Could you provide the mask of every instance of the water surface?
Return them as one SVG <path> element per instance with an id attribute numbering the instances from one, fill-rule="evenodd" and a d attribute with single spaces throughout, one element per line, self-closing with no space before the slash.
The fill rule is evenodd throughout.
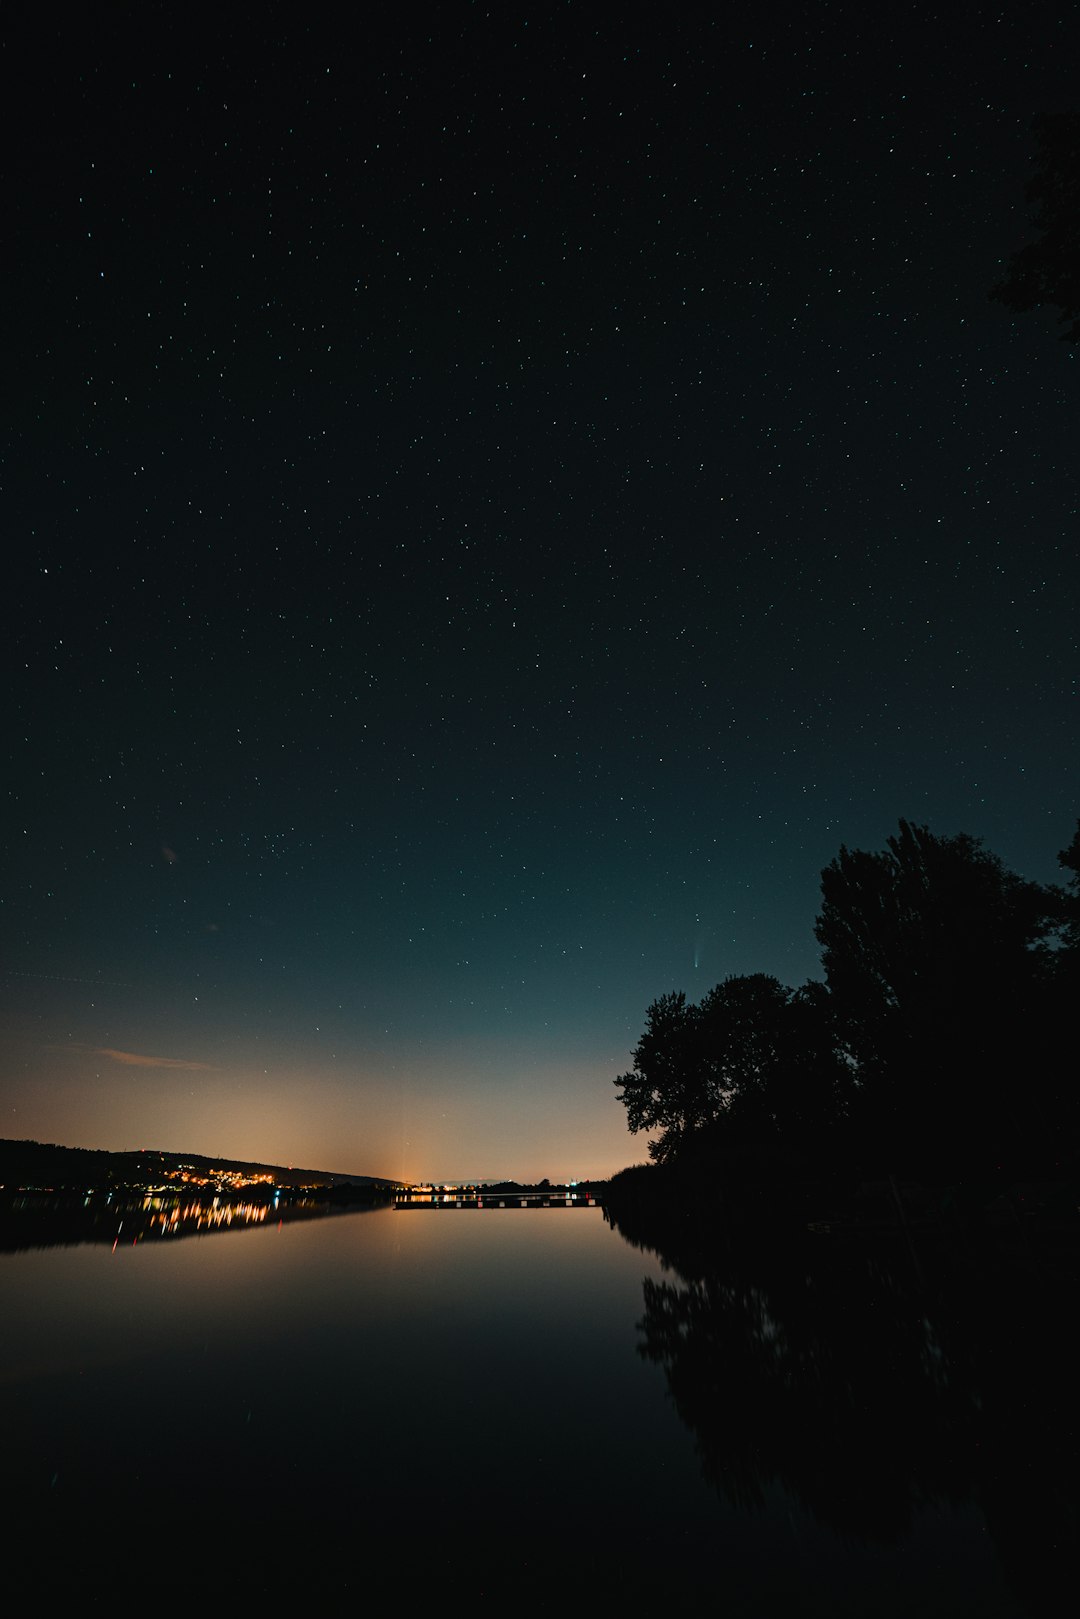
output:
<path id="1" fill-rule="evenodd" d="M 408 1211 L 382 1210 L 208 1233 L 186 1240 L 52 1247 L 0 1257 L 4 1453 L 12 1544 L 42 1548 L 20 1570 L 28 1591 L 140 1592 L 148 1579 L 219 1580 L 249 1596 L 329 1599 L 336 1595 L 425 1598 L 459 1592 L 474 1600 L 706 1597 L 735 1613 L 1013 1615 L 1027 1611 L 1006 1579 L 980 1503 L 967 1491 L 932 1490 L 889 1530 L 829 1521 L 802 1483 L 815 1462 L 804 1453 L 776 1467 L 777 1425 L 764 1436 L 771 1461 L 744 1499 L 724 1475 L 724 1431 L 731 1426 L 734 1477 L 746 1472 L 746 1400 L 760 1397 L 760 1377 L 724 1344 L 693 1336 L 717 1326 L 679 1277 L 613 1231 L 599 1210 Z M 830 1446 L 828 1422 L 791 1433 L 793 1446 Z M 687 1378 L 685 1363 L 704 1359 L 707 1397 Z M 844 1473 L 844 1449 L 818 1470 Z"/>

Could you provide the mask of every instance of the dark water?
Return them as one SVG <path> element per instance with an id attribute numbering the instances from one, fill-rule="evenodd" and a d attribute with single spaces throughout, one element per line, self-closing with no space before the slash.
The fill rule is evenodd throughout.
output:
<path id="1" fill-rule="evenodd" d="M 1057 1474 L 1075 1455 L 1074 1398 L 1023 1385 L 1040 1355 L 1025 1356 L 994 1338 L 996 1306 L 969 1339 L 940 1302 L 938 1285 L 900 1255 L 718 1264 L 713 1275 L 684 1277 L 624 1240 L 597 1211 L 400 1212 L 390 1209 L 208 1232 L 192 1239 L 34 1249 L 0 1256 L 0 1363 L 9 1591 L 34 1597 L 55 1588 L 96 1608 L 141 1595 L 154 1602 L 177 1581 L 192 1602 L 217 1596 L 323 1604 L 353 1598 L 495 1602 L 705 1598 L 735 1614 L 1007 1616 L 1039 1612 L 1057 1541 L 1075 1531 L 1075 1496 Z M 1046 1327 L 1031 1304 L 1049 1291 L 1041 1277 L 1022 1303 L 1032 1335 Z"/>

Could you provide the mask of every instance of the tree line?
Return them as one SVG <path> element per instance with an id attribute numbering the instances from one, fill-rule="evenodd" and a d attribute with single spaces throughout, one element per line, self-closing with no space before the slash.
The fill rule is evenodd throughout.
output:
<path id="1" fill-rule="evenodd" d="M 1043 1158 L 1070 1150 L 1079 1116 L 1074 1026 L 1080 987 L 1080 827 L 1059 860 L 1068 879 L 1056 886 L 1020 878 L 971 835 L 942 836 L 902 820 L 882 852 L 842 849 L 821 876 L 821 908 L 815 924 L 824 978 L 792 989 L 766 973 L 730 976 L 694 1005 L 682 991 L 662 995 L 649 1007 L 630 1071 L 615 1081 L 631 1132 L 650 1133 L 649 1155 L 656 1163 L 674 1162 L 693 1144 L 804 1143 L 838 1135 L 892 1155 L 958 1155 L 1009 1146 Z"/>

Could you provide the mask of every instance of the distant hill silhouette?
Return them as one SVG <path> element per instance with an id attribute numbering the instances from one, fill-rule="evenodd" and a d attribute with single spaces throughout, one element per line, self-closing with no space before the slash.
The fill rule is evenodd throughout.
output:
<path id="1" fill-rule="evenodd" d="M 154 1185 L 175 1181 L 181 1185 L 186 1171 L 189 1185 L 207 1184 L 235 1177 L 287 1188 L 366 1186 L 393 1186 L 401 1184 L 391 1178 L 334 1172 L 156 1149 L 129 1151 L 90 1150 L 28 1140 L 0 1139 L 0 1187 L 7 1189 L 72 1189 L 91 1190 Z"/>

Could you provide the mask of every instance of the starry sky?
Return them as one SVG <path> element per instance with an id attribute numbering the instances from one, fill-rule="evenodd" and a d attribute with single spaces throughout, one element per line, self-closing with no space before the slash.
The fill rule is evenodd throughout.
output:
<path id="1" fill-rule="evenodd" d="M 96 1147 L 157 1146 L 404 1177 L 601 1175 L 644 1157 L 612 1089 L 659 993 L 702 994 L 728 974 L 764 970 L 794 985 L 820 972 L 813 931 L 820 871 L 842 845 L 880 848 L 900 817 L 977 835 L 1025 876 L 1051 881 L 1080 811 L 1076 708 L 1078 359 L 1048 311 L 1015 317 L 986 296 L 1028 230 L 1033 116 L 1075 107 L 1078 7 L 783 4 L 759 7 L 460 4 L 358 7 L 347 23 L 293 6 L 228 7 L 206 28 L 176 7 L 118 5 L 71 22 L 27 9 L 0 42 L 6 111 L 3 820 L 0 925 L 0 1134 Z"/>

